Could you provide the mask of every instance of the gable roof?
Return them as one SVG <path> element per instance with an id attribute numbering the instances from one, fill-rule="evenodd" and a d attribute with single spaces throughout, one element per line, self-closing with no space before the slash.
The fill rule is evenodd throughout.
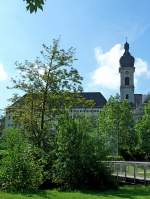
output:
<path id="1" fill-rule="evenodd" d="M 94 108 L 101 108 L 105 105 L 107 101 L 103 95 L 99 92 L 83 92 L 82 91 L 81 96 L 87 100 L 93 100 L 95 104 L 94 103 Z M 82 107 L 77 107 L 79 108 L 83 107 L 81 106 Z"/>
<path id="2" fill-rule="evenodd" d="M 101 108 L 105 105 L 107 101 L 103 95 L 99 92 L 82 92 L 78 94 L 82 95 L 80 96 L 82 97 L 86 100 L 90 101 L 90 100 L 94 102 L 94 104 L 93 108 Z M 23 104 L 24 100 L 27 96 L 27 94 L 24 95 L 19 99 L 11 105 L 8 107 L 6 108 L 9 110 L 14 107 L 18 105 L 19 103 L 20 105 Z M 82 103 L 80 106 L 79 104 L 73 108 L 83 108 L 83 107 Z"/>

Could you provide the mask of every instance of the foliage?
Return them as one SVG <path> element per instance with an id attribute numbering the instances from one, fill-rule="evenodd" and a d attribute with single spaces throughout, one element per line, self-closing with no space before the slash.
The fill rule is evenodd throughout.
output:
<path id="1" fill-rule="evenodd" d="M 44 149 L 49 149 L 49 138 L 54 132 L 57 121 L 58 116 L 64 112 L 68 111 L 71 107 L 86 102 L 79 94 L 82 89 L 81 83 L 82 79 L 77 70 L 72 66 L 74 61 L 76 60 L 74 57 L 74 48 L 70 48 L 67 50 L 61 49 L 59 45 L 59 40 L 53 40 L 53 44 L 49 47 L 43 44 L 43 51 L 41 52 L 42 58 L 38 58 L 33 62 L 25 61 L 25 63 L 16 63 L 17 69 L 19 72 L 19 78 L 12 78 L 13 84 L 11 88 L 16 89 L 25 93 L 24 97 L 18 98 L 13 98 L 14 104 L 6 110 L 13 114 L 14 121 L 16 122 L 16 127 L 18 125 L 26 130 L 30 139 L 35 145 Z M 89 104 L 87 101 L 87 105 Z"/>
<path id="2" fill-rule="evenodd" d="M 54 168 L 53 181 L 63 188 L 71 188 L 71 189 L 88 187 L 89 188 L 101 188 L 105 186 L 107 187 L 113 185 L 109 173 L 100 160 L 103 160 L 106 154 L 101 149 L 101 144 L 99 139 L 93 135 L 93 130 L 89 125 L 89 120 L 86 118 L 73 119 L 69 118 L 63 118 L 60 122 L 57 133 L 56 142 L 56 160 L 54 164 Z"/>
<path id="3" fill-rule="evenodd" d="M 5 150 L 7 151 L 7 155 L 4 157 L 2 159 L 0 167 L 0 188 L 15 191 L 36 190 L 42 182 L 43 176 L 42 172 L 43 170 L 39 160 L 35 159 L 33 154 L 35 149 L 30 145 L 28 143 L 26 139 L 23 135 L 21 131 L 17 129 L 9 129 L 5 134 L 3 142 L 4 142 Z"/>
<path id="4" fill-rule="evenodd" d="M 146 103 L 148 104 L 145 104 L 144 110 L 144 114 L 141 119 L 141 120 L 138 121 L 135 127 L 135 129 L 138 135 L 139 135 L 140 141 L 140 147 L 142 151 L 146 153 L 147 158 L 150 158 L 150 143 L 149 145 L 150 141 L 150 102 Z"/>
<path id="5" fill-rule="evenodd" d="M 12 98 L 13 105 L 7 108 L 7 112 L 13 116 L 13 122 L 15 126 L 21 128 L 29 140 L 30 143 L 39 148 L 39 152 L 36 154 L 34 154 L 36 158 L 44 160 L 43 171 L 44 169 L 44 183 L 47 180 L 51 181 L 52 177 L 52 167 L 55 156 L 54 150 L 55 148 L 55 144 L 56 126 L 57 128 L 59 118 L 64 114 L 68 113 L 68 110 L 75 106 L 79 105 L 86 106 L 92 106 L 93 102 L 85 100 L 80 94 L 82 90 L 82 78 L 77 71 L 73 66 L 74 61 L 76 60 L 74 56 L 75 49 L 71 47 L 67 50 L 60 48 L 59 44 L 59 40 L 53 40 L 53 44 L 49 47 L 43 44 L 43 50 L 41 53 L 42 58 L 36 58 L 36 60 L 32 62 L 26 61 L 23 63 L 16 63 L 17 69 L 19 72 L 19 78 L 13 78 L 12 80 L 13 84 L 11 88 L 16 90 L 23 91 L 24 95 L 22 98 L 16 95 Z"/>
<path id="6" fill-rule="evenodd" d="M 135 147 L 136 143 L 136 135 L 134 131 L 134 122 L 133 118 L 132 109 L 129 103 L 126 101 L 121 102 L 118 98 L 115 98 L 111 97 L 105 106 L 100 113 L 99 118 L 99 124 L 98 128 L 99 134 L 101 138 L 103 141 L 104 148 L 108 151 L 110 155 L 119 155 L 122 148 L 128 148 Z"/>
<path id="7" fill-rule="evenodd" d="M 43 6 L 46 0 L 24 0 L 22 1 L 26 1 L 26 9 L 29 10 L 30 13 L 37 12 L 38 8 L 39 9 L 43 10 Z"/>
<path id="8" fill-rule="evenodd" d="M 106 157 L 107 161 L 123 161 L 125 159 L 121 156 L 112 156 L 110 155 Z"/>
<path id="9" fill-rule="evenodd" d="M 121 149 L 121 153 L 124 159 L 124 160 L 129 161 L 143 161 L 147 160 L 146 154 L 141 148 L 137 147 L 136 148 L 132 148 L 130 151 L 129 148 L 125 148 Z"/>

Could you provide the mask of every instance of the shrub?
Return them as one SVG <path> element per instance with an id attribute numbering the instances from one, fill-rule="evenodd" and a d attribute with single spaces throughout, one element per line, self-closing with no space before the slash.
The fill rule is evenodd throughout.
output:
<path id="1" fill-rule="evenodd" d="M 149 159 L 149 158 L 146 153 L 146 151 L 145 153 L 142 149 L 138 148 L 134 148 L 131 150 L 130 150 L 127 148 L 123 148 L 121 151 L 121 155 L 123 156 L 124 160 L 129 161 L 148 161 Z"/>
<path id="2" fill-rule="evenodd" d="M 35 160 L 33 153 L 35 149 L 28 143 L 26 138 L 25 138 L 20 130 L 16 129 L 8 129 L 5 134 L 3 142 L 4 142 L 5 146 L 5 150 L 7 151 L 7 155 L 6 156 L 2 158 L 2 162 L 0 166 L 0 185 L 2 189 L 6 189 L 12 191 L 36 190 L 38 187 L 42 182 L 43 175 L 42 174 L 42 168 L 40 165 L 38 160 Z"/>
<path id="3" fill-rule="evenodd" d="M 110 173 L 102 163 L 103 162 L 99 161 L 104 159 L 105 153 L 102 149 L 101 144 L 98 137 L 96 137 L 96 133 L 93 134 L 92 128 L 89 123 L 89 120 L 84 118 L 77 119 L 65 118 L 60 122 L 56 137 L 56 160 L 54 164 L 53 177 L 53 182 L 66 189 L 88 188 L 97 189 L 108 187 L 115 185 L 110 176 Z"/>
<path id="4" fill-rule="evenodd" d="M 125 159 L 121 156 L 110 156 L 110 155 L 106 157 L 107 161 L 123 161 Z"/>

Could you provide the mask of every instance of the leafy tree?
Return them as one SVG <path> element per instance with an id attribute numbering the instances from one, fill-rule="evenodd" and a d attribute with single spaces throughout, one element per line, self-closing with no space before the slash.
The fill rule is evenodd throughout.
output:
<path id="1" fill-rule="evenodd" d="M 115 155 L 119 153 L 120 153 L 121 149 L 126 147 L 129 148 L 135 146 L 136 138 L 133 128 L 134 124 L 133 118 L 132 109 L 130 105 L 127 101 L 120 102 L 119 98 L 117 98 L 111 97 L 106 105 L 102 110 L 100 113 L 99 118 L 99 132 L 100 136 L 104 143 L 104 148 L 108 150 L 111 154 Z"/>
<path id="2" fill-rule="evenodd" d="M 149 145 L 150 141 L 150 103 L 149 101 L 146 105 L 145 103 L 144 111 L 144 115 L 142 117 L 137 123 L 135 127 L 136 131 L 139 136 L 140 140 L 140 148 L 148 155 L 146 156 L 150 156 L 150 143 Z"/>
<path id="3" fill-rule="evenodd" d="M 73 107 L 78 105 L 87 106 L 92 105 L 93 103 L 84 99 L 79 95 L 82 90 L 82 85 L 81 87 L 82 78 L 79 74 L 77 70 L 73 66 L 73 64 L 76 59 L 74 57 L 74 48 L 70 47 L 67 51 L 59 47 L 59 40 L 53 40 L 52 46 L 48 47 L 44 44 L 42 53 L 41 51 L 42 58 L 36 58 L 34 62 L 25 61 L 25 63 L 16 63 L 17 69 L 19 72 L 19 78 L 13 78 L 12 80 L 13 82 L 12 89 L 16 89 L 25 93 L 23 97 L 18 97 L 16 94 L 12 99 L 13 105 L 7 108 L 7 112 L 11 113 L 13 117 L 13 121 L 16 127 L 23 129 L 25 136 L 29 138 L 30 143 L 39 148 L 40 150 L 39 154 L 37 154 L 38 158 L 44 159 L 44 163 L 43 167 L 45 175 L 44 176 L 44 181 L 47 180 L 51 181 L 51 167 L 52 167 L 55 155 L 54 151 L 55 147 L 55 142 L 56 128 L 58 124 L 58 120 L 60 116 L 66 113 Z"/>
<path id="4" fill-rule="evenodd" d="M 104 166 L 100 160 L 104 160 L 106 154 L 101 149 L 102 144 L 93 132 L 93 128 L 91 128 L 90 120 L 86 118 L 70 119 L 72 118 L 65 118 L 61 119 L 59 127 L 57 132 L 56 143 L 56 159 L 54 163 L 53 170 L 53 181 L 63 188 L 69 188 L 73 189 L 80 188 L 101 188 L 105 186 L 108 187 L 113 185 L 113 180 L 112 182 L 108 170 Z"/>
<path id="5" fill-rule="evenodd" d="M 74 57 L 74 48 L 70 48 L 67 50 L 61 49 L 59 45 L 59 40 L 53 40 L 53 44 L 49 47 L 43 44 L 43 51 L 41 52 L 42 58 L 38 58 L 33 62 L 25 61 L 25 63 L 16 63 L 17 69 L 19 72 L 19 79 L 15 78 L 13 80 L 13 84 L 12 88 L 17 89 L 25 93 L 24 97 L 18 98 L 15 97 L 15 103 L 6 110 L 12 112 L 17 126 L 19 125 L 30 133 L 30 137 L 33 142 L 37 145 L 46 149 L 50 148 L 48 140 L 51 139 L 51 134 L 55 128 L 57 117 L 62 113 L 67 111 L 73 106 L 86 101 L 78 95 L 82 90 L 81 82 L 82 78 L 79 74 L 77 70 L 72 66 L 74 61 L 76 60 Z M 88 102 L 84 104 L 89 104 Z"/>
<path id="6" fill-rule="evenodd" d="M 39 9 L 43 10 L 43 6 L 46 0 L 24 0 L 22 1 L 26 1 L 26 5 L 27 11 L 28 9 L 30 13 L 37 12 L 38 8 Z"/>
<path id="7" fill-rule="evenodd" d="M 0 188 L 15 191 L 36 190 L 42 182 L 43 180 L 43 170 L 41 165 L 40 160 L 35 159 L 34 154 L 33 154 L 35 149 L 30 145 L 28 144 L 27 140 L 23 135 L 21 131 L 17 129 L 9 129 L 5 134 L 5 136 L 3 142 L 4 149 L 6 152 L 1 161 L 0 170 Z"/>

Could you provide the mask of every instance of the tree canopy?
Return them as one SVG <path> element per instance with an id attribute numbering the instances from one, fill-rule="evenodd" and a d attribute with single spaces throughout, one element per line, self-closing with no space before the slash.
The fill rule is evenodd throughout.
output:
<path id="1" fill-rule="evenodd" d="M 54 39 L 52 45 L 50 46 L 43 45 L 43 49 L 41 52 L 42 58 L 37 58 L 32 62 L 26 60 L 24 63 L 20 63 L 16 62 L 16 66 L 19 73 L 19 78 L 12 78 L 13 84 L 12 88 L 24 92 L 24 96 L 19 98 L 13 97 L 13 105 L 7 109 L 12 113 L 17 126 L 18 125 L 28 131 L 28 133 L 31 132 L 31 139 L 39 145 L 43 144 L 48 141 L 47 133 L 53 130 L 56 123 L 57 118 L 61 113 L 66 112 L 72 107 L 78 104 L 90 104 L 83 99 L 79 94 L 82 90 L 82 78 L 77 70 L 73 66 L 74 62 L 76 59 L 74 55 L 75 49 L 71 47 L 67 50 L 60 48 L 59 41 Z"/>
<path id="2" fill-rule="evenodd" d="M 99 133 L 102 140 L 103 138 L 104 147 L 108 149 L 109 152 L 113 155 L 119 154 L 122 148 L 134 145 L 135 137 L 134 130 L 133 132 L 134 123 L 132 111 L 130 104 L 126 101 L 121 102 L 118 98 L 111 97 L 108 102 L 105 106 L 101 111 L 99 117 Z"/>
<path id="3" fill-rule="evenodd" d="M 43 6 L 44 6 L 46 0 L 24 0 L 22 1 L 26 1 L 26 8 L 30 13 L 37 12 L 38 9 L 43 10 Z"/>
<path id="4" fill-rule="evenodd" d="M 146 151 L 147 156 L 150 156 L 150 100 L 146 105 L 145 103 L 144 110 L 144 115 L 142 117 L 137 123 L 135 127 L 136 131 L 139 136 L 140 140 L 140 147 L 145 153 Z"/>

